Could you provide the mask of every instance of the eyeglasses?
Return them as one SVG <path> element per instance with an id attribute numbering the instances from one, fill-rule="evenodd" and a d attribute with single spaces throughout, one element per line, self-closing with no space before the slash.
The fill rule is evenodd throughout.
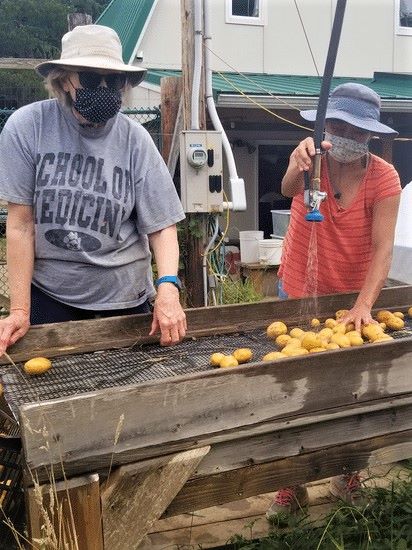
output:
<path id="1" fill-rule="evenodd" d="M 102 74 L 90 71 L 79 71 L 78 74 L 80 84 L 84 88 L 93 89 L 97 89 L 102 83 L 103 80 L 106 83 L 107 87 L 117 90 L 121 90 L 125 86 L 127 78 L 125 73 L 114 73 Z"/>

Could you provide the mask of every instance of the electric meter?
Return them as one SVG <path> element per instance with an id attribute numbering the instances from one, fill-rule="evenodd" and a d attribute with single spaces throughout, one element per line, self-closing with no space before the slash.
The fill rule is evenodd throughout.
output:
<path id="1" fill-rule="evenodd" d="M 223 211 L 222 137 L 221 132 L 217 131 L 197 130 L 185 130 L 180 134 L 180 179 L 181 199 L 185 212 L 192 213 L 217 213 Z"/>
<path id="2" fill-rule="evenodd" d="M 187 156 L 189 164 L 195 168 L 200 168 L 206 165 L 207 159 L 207 151 L 203 148 L 201 144 L 193 144 L 189 146 Z"/>

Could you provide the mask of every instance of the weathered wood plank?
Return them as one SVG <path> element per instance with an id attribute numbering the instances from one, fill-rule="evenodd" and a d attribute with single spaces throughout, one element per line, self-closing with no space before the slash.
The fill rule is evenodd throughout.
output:
<path id="1" fill-rule="evenodd" d="M 68 469 L 91 457 L 108 461 L 125 451 L 150 448 L 175 442 L 196 444 L 200 437 L 209 438 L 220 435 L 226 440 L 239 438 L 245 429 L 267 422 L 288 417 L 310 415 L 318 411 L 327 412 L 334 408 L 353 405 L 396 396 L 409 397 L 412 392 L 412 381 L 409 372 L 412 361 L 412 339 L 386 343 L 309 356 L 289 358 L 282 362 L 266 363 L 173 378 L 129 387 L 115 388 L 87 394 L 21 406 L 22 437 L 27 463 L 33 469 L 49 464 L 58 465 L 63 460 Z M 122 414 L 125 419 L 115 450 L 112 443 Z M 43 433 L 45 426 L 48 440 L 39 445 L 39 433 Z"/>
<path id="2" fill-rule="evenodd" d="M 101 520 L 99 478 L 97 474 L 73 479 L 67 481 L 28 488 L 26 492 L 26 501 L 28 509 L 30 540 L 34 549 L 40 550 L 46 547 L 73 548 L 77 550 L 104 550 Z M 61 543 L 53 545 L 53 540 L 59 541 Z M 52 533 L 47 537 L 46 532 Z"/>
<path id="3" fill-rule="evenodd" d="M 0 69 L 33 69 L 39 64 L 43 62 L 50 61 L 46 59 L 24 58 L 0 58 Z"/>
<path id="4" fill-rule="evenodd" d="M 42 354 L 52 357 L 58 355 L 66 355 L 102 349 L 118 348 L 158 341 L 158 338 L 149 338 L 151 315 L 135 315 L 124 317 L 115 317 L 95 320 L 79 321 L 33 326 L 23 338 L 8 350 L 14 361 L 22 361 L 34 356 Z M 230 331 L 246 330 L 252 326 L 264 326 L 272 320 L 281 319 L 291 326 L 313 317 L 315 306 L 312 299 L 286 300 L 255 303 L 204 308 L 194 308 L 186 310 L 189 329 L 188 337 L 210 334 L 221 334 L 225 327 L 230 327 Z M 383 289 L 375 305 L 375 309 L 385 308 L 393 311 L 405 309 L 412 303 L 412 286 L 404 286 Z M 316 314 L 321 318 L 333 315 L 337 310 L 350 307 L 358 295 L 349 293 L 318 297 Z M 7 364 L 7 358 L 1 357 L 0 364 Z"/>
<path id="5" fill-rule="evenodd" d="M 270 491 L 274 491 L 285 486 L 304 483 L 317 479 L 321 479 L 346 472 L 355 471 L 387 462 L 391 462 L 394 455 L 393 450 L 395 445 L 397 458 L 405 459 L 412 456 L 412 429 L 403 432 L 390 434 L 357 442 L 339 445 L 333 447 L 258 465 L 252 465 L 245 468 L 230 471 L 195 479 L 189 480 L 165 512 L 164 517 L 181 514 L 215 505 L 238 500 Z M 391 451 L 386 454 L 385 449 Z"/>
<path id="6" fill-rule="evenodd" d="M 207 457 L 201 463 L 192 478 L 200 477 L 245 467 L 252 464 L 258 464 L 334 446 L 341 444 L 359 441 L 391 433 L 412 429 L 412 399 L 409 405 L 401 407 L 380 404 L 384 409 L 375 411 L 371 409 L 363 414 L 357 409 L 351 409 L 351 416 L 345 416 L 327 421 L 322 420 L 312 424 L 272 432 L 257 436 L 215 443 Z"/>
<path id="7" fill-rule="evenodd" d="M 153 464 L 151 469 L 143 473 L 140 464 L 124 466 L 114 472 L 102 489 L 102 507 L 105 547 L 113 550 L 136 549 L 153 524 L 161 515 L 189 478 L 203 458 L 209 452 L 210 446 L 179 453 Z"/>
<path id="8" fill-rule="evenodd" d="M 196 511 L 191 514 L 184 514 L 160 520 L 155 523 L 152 530 L 143 541 L 138 550 L 157 550 L 185 548 L 206 548 L 220 546 L 224 546 L 231 535 L 241 534 L 246 538 L 255 539 L 267 535 L 270 529 L 270 524 L 266 521 L 265 513 L 273 501 L 273 493 L 267 493 L 262 495 Z M 329 489 L 330 478 L 307 484 L 309 499 L 308 515 L 313 525 L 322 525 L 326 516 L 337 503 L 331 496 Z M 409 471 L 396 464 L 372 468 L 359 472 L 366 487 L 380 487 L 389 488 L 393 482 L 409 479 Z"/>

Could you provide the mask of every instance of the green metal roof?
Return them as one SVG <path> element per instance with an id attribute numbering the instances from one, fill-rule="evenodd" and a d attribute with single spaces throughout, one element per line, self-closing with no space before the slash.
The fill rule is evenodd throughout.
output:
<path id="1" fill-rule="evenodd" d="M 225 94 L 238 94 L 243 93 L 249 95 L 268 95 L 306 97 L 318 97 L 321 85 L 321 78 L 312 76 L 279 75 L 273 74 L 254 74 L 248 73 L 244 75 L 227 72 L 223 73 L 214 73 L 212 81 L 214 94 L 218 95 Z M 367 85 L 378 93 L 382 99 L 405 100 L 412 100 L 412 75 L 388 73 L 375 73 L 372 78 L 345 77 L 334 77 L 332 81 L 332 89 L 338 85 L 347 82 L 354 82 Z M 156 85 L 160 85 L 160 77 L 181 75 L 181 71 L 171 70 L 149 69 L 145 78 L 146 82 Z"/>
<path id="2" fill-rule="evenodd" d="M 145 26 L 150 13 L 154 5 L 157 0 L 112 0 L 96 22 L 96 23 L 110 27 L 117 32 L 121 41 L 123 48 L 123 59 L 125 63 L 129 63 L 133 61 L 132 57 L 138 41 Z"/>

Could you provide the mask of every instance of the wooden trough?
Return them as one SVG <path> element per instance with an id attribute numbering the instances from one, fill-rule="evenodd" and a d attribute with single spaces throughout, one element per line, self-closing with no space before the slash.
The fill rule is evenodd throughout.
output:
<path id="1" fill-rule="evenodd" d="M 412 332 L 390 342 L 296 357 L 269 363 L 253 363 L 231 369 L 210 370 L 59 398 L 22 404 L 18 409 L 24 455 L 28 470 L 26 491 L 31 540 L 41 539 L 44 519 L 31 481 L 38 478 L 46 495 L 51 478 L 72 522 L 80 549 L 128 550 L 137 548 L 156 520 L 276 490 L 282 486 L 311 481 L 342 473 L 412 457 Z M 41 354 L 50 358 L 113 348 L 119 349 L 147 343 L 151 317 L 146 315 L 64 323 L 35 327 L 9 352 L 15 363 Z M 189 338 L 240 333 L 259 327 L 264 328 L 273 320 L 283 320 L 291 327 L 305 324 L 314 314 L 313 301 L 304 299 L 188 310 Z M 412 286 L 383 289 L 375 308 L 405 311 L 412 303 Z M 317 316 L 321 319 L 333 316 L 338 309 L 350 308 L 355 299 L 354 293 L 320 297 L 317 302 Z M 164 349 L 164 354 L 170 353 L 177 348 Z"/>

